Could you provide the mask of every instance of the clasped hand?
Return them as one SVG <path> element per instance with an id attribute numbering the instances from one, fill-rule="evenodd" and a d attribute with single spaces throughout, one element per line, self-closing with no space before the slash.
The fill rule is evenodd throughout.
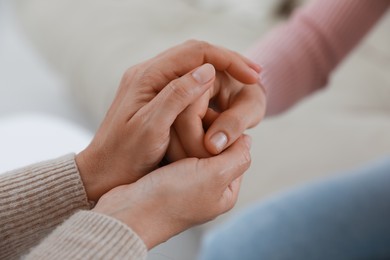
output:
<path id="1" fill-rule="evenodd" d="M 115 98 L 91 144 L 75 157 L 89 200 L 99 201 L 93 211 L 118 219 L 133 229 L 150 248 L 192 226 L 212 219 L 233 207 L 237 198 L 242 174 L 246 171 L 250 164 L 250 138 L 242 133 L 249 127 L 256 125 L 264 115 L 265 105 L 265 96 L 262 88 L 257 84 L 260 68 L 252 62 L 236 53 L 202 42 L 190 41 L 173 48 L 150 60 L 130 68 L 124 75 Z M 171 162 L 167 166 L 157 168 L 164 156 Z"/>

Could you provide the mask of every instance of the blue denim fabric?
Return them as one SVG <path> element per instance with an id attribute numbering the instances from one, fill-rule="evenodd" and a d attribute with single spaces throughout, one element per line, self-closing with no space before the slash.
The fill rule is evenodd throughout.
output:
<path id="1" fill-rule="evenodd" d="M 205 237 L 200 254 L 200 260 L 242 260 L 259 259 L 272 260 L 297 259 L 301 260 L 312 259 L 324 260 L 373 259 L 390 259 L 390 158 L 385 158 L 368 166 L 321 181 L 314 182 L 274 196 L 251 207 L 234 216 L 231 220 L 213 230 Z"/>

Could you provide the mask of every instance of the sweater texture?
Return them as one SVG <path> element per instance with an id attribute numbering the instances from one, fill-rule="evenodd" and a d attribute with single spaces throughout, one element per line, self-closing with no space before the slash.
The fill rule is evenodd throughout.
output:
<path id="1" fill-rule="evenodd" d="M 289 21 L 271 31 L 248 51 L 248 56 L 257 63 L 262 66 L 261 83 L 265 88 L 267 93 L 267 115 L 275 115 L 289 108 L 301 99 L 326 85 L 332 72 L 340 63 L 357 45 L 388 9 L 390 5 L 390 0 L 316 0 L 310 2 L 302 8 L 297 10 Z"/>
<path id="2" fill-rule="evenodd" d="M 73 154 L 56 159 L 36 164 L 17 170 L 6 173 L 0 176 L 0 259 L 15 259 L 23 256 L 27 259 L 146 259 L 146 247 L 140 238 L 128 227 L 115 219 L 90 211 L 92 204 L 88 202 L 86 193 L 77 168 Z"/>

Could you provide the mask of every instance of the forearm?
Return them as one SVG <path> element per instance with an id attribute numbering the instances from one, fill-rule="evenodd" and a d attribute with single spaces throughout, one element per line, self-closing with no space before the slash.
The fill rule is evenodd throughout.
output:
<path id="1" fill-rule="evenodd" d="M 252 49 L 249 53 L 250 57 L 263 67 L 261 81 L 267 92 L 267 115 L 277 114 L 291 106 L 304 97 L 327 84 L 328 79 L 331 73 L 349 52 L 355 47 L 386 11 L 390 4 L 389 0 L 379 0 L 375 1 L 365 0 L 315 0 L 297 12 L 290 21 L 272 31 L 256 45 Z"/>
<path id="2" fill-rule="evenodd" d="M 79 209 L 89 209 L 90 206 L 87 200 L 86 194 L 74 160 L 74 155 L 69 155 L 57 159 L 36 164 L 17 170 L 10 172 L 0 176 L 0 259 L 13 259 L 25 253 L 30 248 L 35 245 L 54 228 Z"/>
<path id="3" fill-rule="evenodd" d="M 74 215 L 60 226 L 26 256 L 26 259 L 113 259 L 135 259 L 139 260 L 146 259 L 147 250 L 143 242 L 129 227 L 115 219 L 92 211 L 81 211 Z"/>

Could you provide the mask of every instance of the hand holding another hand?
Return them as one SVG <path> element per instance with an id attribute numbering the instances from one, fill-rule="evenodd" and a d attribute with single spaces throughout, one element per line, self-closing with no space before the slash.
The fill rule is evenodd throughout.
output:
<path id="1" fill-rule="evenodd" d="M 236 53 L 202 42 L 190 41 L 173 48 L 143 63 L 130 68 L 124 75 L 114 100 L 107 114 L 90 145 L 75 158 L 89 199 L 96 201 L 105 193 L 115 187 L 125 184 L 133 183 L 156 168 L 166 153 L 171 139 L 171 127 L 179 114 L 203 95 L 208 96 L 214 96 L 214 93 L 209 93 L 215 79 L 215 70 L 228 73 L 237 79 L 248 84 L 256 83 L 258 79 L 257 66 L 245 58 Z M 191 121 L 191 117 L 185 119 Z"/>
<path id="2" fill-rule="evenodd" d="M 232 208 L 237 199 L 242 174 L 247 170 L 250 164 L 250 138 L 242 134 L 247 124 L 235 128 L 226 145 L 230 148 L 210 152 L 218 156 L 203 159 L 189 158 L 197 154 L 191 151 L 181 155 L 180 160 L 158 169 L 158 165 L 166 154 L 175 156 L 176 151 L 171 149 L 177 144 L 188 149 L 204 146 L 202 140 L 185 138 L 186 130 L 181 127 L 187 124 L 188 138 L 192 138 L 200 128 L 203 135 L 203 121 L 210 125 L 209 132 L 217 122 L 220 130 L 232 118 L 229 113 L 238 113 L 247 108 L 244 102 L 251 94 L 256 93 L 257 86 L 244 85 L 257 83 L 258 66 L 235 53 L 203 43 L 191 41 L 167 51 L 152 59 L 128 70 L 123 78 L 115 98 L 102 124 L 92 142 L 86 149 L 75 157 L 89 199 L 99 201 L 93 211 L 116 218 L 131 227 L 142 239 L 149 249 L 158 244 L 194 225 L 208 221 Z M 211 98 L 219 108 L 215 111 L 209 108 Z M 245 123 L 254 125 L 260 118 L 256 116 Z M 196 121 L 195 131 L 190 130 L 195 117 Z"/>
<path id="3" fill-rule="evenodd" d="M 144 242 L 148 250 L 177 234 L 195 225 L 207 222 L 231 209 L 234 205 L 238 196 L 242 174 L 248 169 L 251 161 L 249 150 L 251 142 L 250 136 L 242 136 L 230 147 L 218 156 L 204 159 L 189 158 L 181 160 L 156 170 L 145 176 L 135 183 L 118 187 L 105 194 L 93 210 L 100 213 L 116 218 L 126 224 L 134 230 Z"/>
<path id="4" fill-rule="evenodd" d="M 171 133 L 171 141 L 168 149 L 167 156 L 168 161 L 176 161 L 181 159 L 190 157 L 205 158 L 218 154 L 235 142 L 247 129 L 256 126 L 264 116 L 266 108 L 266 98 L 264 89 L 258 82 L 255 84 L 246 84 L 237 80 L 225 72 L 217 71 L 215 80 L 210 90 L 204 94 L 194 103 L 188 106 L 177 118 Z"/>

